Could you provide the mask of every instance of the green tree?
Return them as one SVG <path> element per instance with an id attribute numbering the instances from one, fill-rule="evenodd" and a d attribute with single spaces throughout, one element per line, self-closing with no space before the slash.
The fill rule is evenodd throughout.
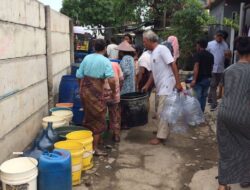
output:
<path id="1" fill-rule="evenodd" d="M 148 19 L 152 19 L 156 21 L 155 26 L 157 28 L 161 28 L 161 27 L 170 25 L 171 19 L 173 16 L 173 14 L 177 11 L 182 9 L 186 1 L 187 0 L 144 0 L 146 4 L 149 8 Z"/>
<path id="2" fill-rule="evenodd" d="M 131 3 L 128 3 L 127 0 L 63 0 L 63 6 L 61 10 L 62 13 L 65 14 L 74 19 L 75 22 L 79 21 L 79 24 L 85 25 L 98 26 L 102 26 L 107 27 L 121 25 L 129 21 L 139 21 L 140 17 L 136 15 L 136 4 L 131 1 Z"/>
<path id="3" fill-rule="evenodd" d="M 198 38 L 204 37 L 204 27 L 208 25 L 211 22 L 213 22 L 213 18 L 209 16 L 208 12 L 206 12 L 203 8 L 201 3 L 197 0 L 186 0 L 185 4 L 184 4 L 182 9 L 175 12 L 171 20 L 171 31 L 166 32 L 164 35 L 166 36 L 171 34 L 177 36 L 180 44 L 181 56 L 180 60 L 181 66 L 184 69 L 192 69 L 192 66 L 190 58 L 195 50 L 195 44 Z"/>

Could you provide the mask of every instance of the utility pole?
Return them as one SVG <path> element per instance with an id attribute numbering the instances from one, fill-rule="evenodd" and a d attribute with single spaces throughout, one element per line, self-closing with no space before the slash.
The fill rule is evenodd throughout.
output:
<path id="1" fill-rule="evenodd" d="M 244 22 L 243 24 L 244 20 L 244 11 L 245 3 L 241 3 L 240 8 L 240 13 L 239 28 L 239 35 L 242 36 L 243 32 L 243 26 Z"/>

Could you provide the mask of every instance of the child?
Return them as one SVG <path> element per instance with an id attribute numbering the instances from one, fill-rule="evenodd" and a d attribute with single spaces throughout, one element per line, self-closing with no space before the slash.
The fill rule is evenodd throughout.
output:
<path id="1" fill-rule="evenodd" d="M 123 80 L 123 74 L 120 65 L 116 62 L 111 62 L 115 75 L 115 83 L 116 89 L 114 94 L 112 94 L 112 92 L 108 83 L 106 79 L 105 86 L 105 98 L 106 100 L 109 113 L 109 121 L 110 127 L 113 132 L 113 138 L 114 142 L 120 142 L 120 136 L 121 122 L 121 118 L 120 99 L 120 93 Z"/>

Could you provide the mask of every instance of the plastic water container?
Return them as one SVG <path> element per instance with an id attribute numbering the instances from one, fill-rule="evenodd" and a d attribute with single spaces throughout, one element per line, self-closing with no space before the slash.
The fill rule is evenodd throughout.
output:
<path id="1" fill-rule="evenodd" d="M 78 125 L 82 125 L 84 116 L 84 107 L 83 109 L 80 97 L 80 95 L 81 94 L 77 93 L 74 98 L 74 105 L 72 110 L 73 112 L 73 118 L 72 120 L 74 124 Z"/>
<path id="2" fill-rule="evenodd" d="M 122 121 L 122 125 L 126 125 L 128 127 L 133 127 L 146 125 L 148 122 L 148 94 L 144 93 L 134 92 L 135 93 L 130 93 L 121 95 L 121 105 Z"/>
<path id="3" fill-rule="evenodd" d="M 73 103 L 57 103 L 56 106 L 58 108 L 70 108 L 70 110 L 73 106 Z"/>
<path id="4" fill-rule="evenodd" d="M 52 116 L 61 117 L 59 118 L 65 119 L 68 123 L 71 122 L 71 121 L 73 117 L 73 112 L 70 110 L 56 110 L 58 111 L 53 111 L 52 114 Z"/>
<path id="5" fill-rule="evenodd" d="M 63 110 L 63 111 L 67 110 L 65 111 L 72 111 L 72 109 L 71 108 L 61 107 L 54 107 L 50 109 L 50 114 L 52 114 L 52 112 L 59 111 Z M 72 107 L 73 107 L 73 106 L 72 105 Z"/>
<path id="6" fill-rule="evenodd" d="M 55 129 L 55 130 L 58 135 L 60 141 L 66 140 L 66 135 L 69 133 L 76 131 L 83 130 L 87 130 L 87 129 L 81 126 L 68 125 L 70 126 L 65 126 Z"/>
<path id="7" fill-rule="evenodd" d="M 68 125 L 68 123 L 64 118 L 55 116 L 47 116 L 46 118 L 45 116 L 42 120 L 42 125 L 44 129 L 46 129 L 48 125 L 49 121 L 50 122 L 54 123 L 52 125 L 54 129 L 57 128 L 67 125 Z"/>
<path id="8" fill-rule="evenodd" d="M 72 176 L 72 184 L 75 185 L 79 185 L 81 182 L 82 163 L 82 159 L 84 151 L 84 148 L 82 144 L 78 142 L 68 141 L 62 141 L 55 143 L 54 146 L 57 149 L 61 149 L 69 151 L 71 154 L 71 158 Z"/>
<path id="9" fill-rule="evenodd" d="M 1 178 L 3 190 L 10 190 L 14 189 L 21 190 L 37 190 L 37 180 L 38 172 L 37 165 L 38 163 L 36 159 L 28 157 L 18 157 L 20 158 L 15 158 L 7 161 L 3 163 L 0 167 L 1 174 Z"/>
<path id="10" fill-rule="evenodd" d="M 59 102 L 62 103 L 73 103 L 74 98 L 75 94 L 75 92 L 79 87 L 76 77 L 71 75 L 66 75 L 62 77 L 59 87 Z"/>
<path id="11" fill-rule="evenodd" d="M 71 164 L 71 156 L 69 151 L 55 149 L 54 151 L 50 153 L 46 153 L 42 154 L 39 160 L 39 173 L 38 186 L 39 190 L 71 190 L 72 188 Z"/>
<path id="12" fill-rule="evenodd" d="M 85 150 L 84 155 L 83 153 L 82 164 L 82 168 L 84 171 L 92 168 L 94 164 L 93 163 L 93 135 L 91 131 L 87 130 L 84 130 L 80 131 L 75 131 L 70 133 L 66 135 L 67 140 L 70 140 L 80 142 L 84 146 Z"/>

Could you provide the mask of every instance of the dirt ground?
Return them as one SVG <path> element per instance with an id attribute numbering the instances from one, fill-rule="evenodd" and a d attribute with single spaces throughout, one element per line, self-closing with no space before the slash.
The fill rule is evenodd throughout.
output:
<path id="1" fill-rule="evenodd" d="M 215 179 L 217 175 L 217 162 L 218 158 L 215 134 L 208 125 L 201 127 L 188 127 L 179 123 L 175 126 L 171 126 L 171 135 L 164 145 L 153 146 L 148 144 L 149 140 L 154 137 L 153 131 L 155 131 L 157 121 L 152 119 L 152 113 L 149 114 L 149 123 L 145 126 L 133 128 L 122 132 L 121 144 L 113 144 L 110 140 L 111 136 L 105 138 L 103 142 L 107 145 L 103 147 L 110 153 L 108 157 L 95 158 L 95 167 L 91 170 L 87 171 L 83 176 L 82 185 L 74 188 L 74 190 L 82 190 L 86 189 L 93 190 L 182 190 L 215 190 L 217 185 L 217 180 Z M 210 183 L 204 186 L 205 181 Z"/>

